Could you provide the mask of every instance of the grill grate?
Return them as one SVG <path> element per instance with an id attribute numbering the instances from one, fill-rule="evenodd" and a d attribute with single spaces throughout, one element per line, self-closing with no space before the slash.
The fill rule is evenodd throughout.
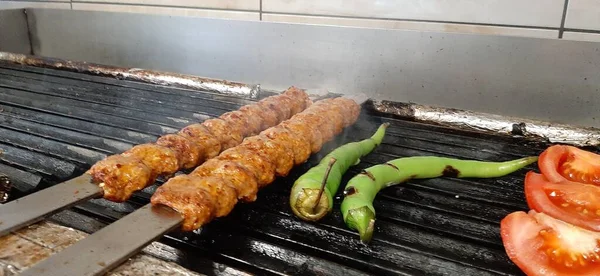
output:
<path id="1" fill-rule="evenodd" d="M 383 122 L 391 122 L 384 143 L 346 174 L 344 182 L 362 169 L 395 158 L 418 155 L 433 155 L 481 160 L 501 161 L 541 153 L 547 145 L 511 137 L 470 132 L 396 119 L 371 112 L 367 104 L 358 123 L 344 132 L 304 165 L 294 169 L 287 178 L 278 180 L 260 193 L 257 202 L 250 204 L 239 204 L 229 216 L 212 222 L 198 233 L 173 233 L 160 240 L 182 252 L 174 261 L 192 270 L 211 275 L 251 274 L 348 275 L 371 274 L 384 275 L 522 275 L 506 256 L 499 235 L 499 221 L 510 212 L 526 208 L 522 184 L 525 170 L 497 179 L 447 179 L 413 180 L 406 184 L 382 190 L 375 202 L 378 220 L 373 240 L 369 247 L 360 244 L 357 235 L 345 228 L 339 211 L 340 193 L 334 213 L 318 223 L 305 223 L 295 218 L 289 210 L 288 197 L 293 180 L 313 165 L 326 153 L 343 143 L 363 139 Z M 10 176 L 19 192 L 16 197 L 81 174 L 95 162 L 110 154 L 121 152 L 135 144 L 154 141 L 158 136 L 175 131 L 188 124 L 217 116 L 251 101 L 212 93 L 191 92 L 186 90 L 62 71 L 0 63 L 0 171 Z M 156 186 L 151 186 L 125 203 L 117 204 L 100 199 L 92 200 L 52 217 L 59 222 L 88 232 L 97 230 L 98 224 L 109 223 L 147 203 Z M 526 169 L 538 170 L 533 164 Z"/>

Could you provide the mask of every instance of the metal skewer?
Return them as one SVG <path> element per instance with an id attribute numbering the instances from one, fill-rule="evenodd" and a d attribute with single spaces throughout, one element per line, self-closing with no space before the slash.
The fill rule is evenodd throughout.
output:
<path id="1" fill-rule="evenodd" d="M 29 225 L 41 220 L 45 217 L 67 208 L 79 202 L 94 198 L 101 197 L 103 193 L 102 189 L 96 184 L 92 183 L 91 175 L 85 174 L 80 176 L 37 192 L 16 200 L 0 205 L 0 236 L 4 236 L 10 232 Z"/>
<path id="2" fill-rule="evenodd" d="M 143 248 L 166 233 L 180 226 L 183 221 L 182 215 L 165 206 L 154 206 L 147 204 L 134 212 L 111 224 L 45 260 L 26 270 L 19 275 L 42 275 L 53 276 L 76 275 L 102 275 L 116 267 Z"/>

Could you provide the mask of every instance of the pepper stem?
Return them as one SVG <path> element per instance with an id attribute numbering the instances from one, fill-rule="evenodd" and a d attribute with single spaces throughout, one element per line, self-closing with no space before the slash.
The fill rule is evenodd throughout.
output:
<path id="1" fill-rule="evenodd" d="M 354 209 L 348 211 L 348 215 L 346 219 L 346 223 L 350 228 L 358 231 L 360 238 L 361 242 L 365 243 L 369 243 L 373 235 L 375 219 L 375 215 L 372 210 L 366 206 Z"/>
<path id="2" fill-rule="evenodd" d="M 327 180 L 329 176 L 331 170 L 334 164 L 336 163 L 337 159 L 333 157 L 331 157 L 323 179 L 322 180 L 321 186 L 317 197 L 315 203 L 312 208 L 313 212 L 315 212 L 317 207 L 318 207 L 320 201 L 323 193 L 326 186 Z"/>

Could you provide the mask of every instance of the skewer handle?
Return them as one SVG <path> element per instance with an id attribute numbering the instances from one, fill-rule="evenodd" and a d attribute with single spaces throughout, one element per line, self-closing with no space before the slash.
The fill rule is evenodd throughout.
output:
<path id="1" fill-rule="evenodd" d="M 179 213 L 167 207 L 157 207 L 147 204 L 136 211 L 107 226 L 93 234 L 55 254 L 21 273 L 22 276 L 31 275 L 61 276 L 68 275 L 103 275 L 116 267 L 150 243 L 170 231 L 181 225 L 183 219 Z"/>
<path id="2" fill-rule="evenodd" d="M 69 207 L 81 201 L 101 196 L 102 192 L 101 188 L 91 182 L 91 176 L 85 174 L 80 176 L 16 200 L 0 205 L 0 236 L 4 236 L 10 232 L 29 225 L 41 220 L 47 216 Z"/>

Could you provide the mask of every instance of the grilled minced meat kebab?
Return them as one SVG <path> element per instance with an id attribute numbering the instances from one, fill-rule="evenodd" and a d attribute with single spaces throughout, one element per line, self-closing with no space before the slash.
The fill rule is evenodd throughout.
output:
<path id="1" fill-rule="evenodd" d="M 151 199 L 152 205 L 167 205 L 184 216 L 183 231 L 193 231 L 217 217 L 222 217 L 229 214 L 238 201 L 249 202 L 256 200 L 256 195 L 259 189 L 272 183 L 276 176 L 286 176 L 294 166 L 306 162 L 312 153 L 319 151 L 324 143 L 331 140 L 345 128 L 355 123 L 360 113 L 360 107 L 355 101 L 345 98 L 324 99 L 314 103 L 305 110 L 279 125 L 266 129 L 258 135 L 244 139 L 240 145 L 227 149 L 214 158 L 197 167 L 192 173 L 171 178 L 156 191 Z"/>
<path id="2" fill-rule="evenodd" d="M 153 184 L 158 176 L 169 177 L 182 169 L 191 169 L 216 156 L 220 153 L 240 144 L 245 137 L 255 135 L 266 129 L 274 126 L 309 107 L 312 103 L 307 93 L 295 87 L 291 87 L 282 94 L 268 97 L 254 104 L 243 106 L 238 110 L 225 113 L 219 117 L 185 127 L 176 134 L 170 134 L 160 137 L 156 142 L 138 145 L 121 154 L 109 156 L 95 164 L 88 172 L 92 177 L 95 183 L 99 183 L 104 193 L 104 198 L 116 202 L 126 201 L 133 193 Z M 247 191 L 248 199 L 252 200 L 252 193 Z M 226 156 L 235 159 L 231 151 Z M 267 145 L 275 148 L 275 141 Z M 214 169 L 219 169 L 223 164 L 219 163 Z M 238 166 L 232 163 L 230 171 Z M 273 136 L 286 134 L 272 133 Z M 215 166 L 214 162 L 207 165 Z"/>

